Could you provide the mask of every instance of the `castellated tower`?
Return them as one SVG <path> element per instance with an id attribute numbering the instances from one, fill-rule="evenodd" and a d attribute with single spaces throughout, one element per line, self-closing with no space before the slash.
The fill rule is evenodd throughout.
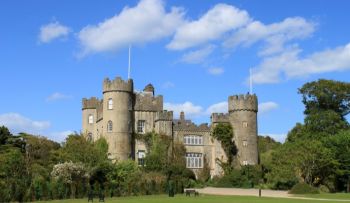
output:
<path id="1" fill-rule="evenodd" d="M 258 139 L 257 132 L 257 119 L 258 105 L 257 96 L 255 95 L 245 94 L 247 95 L 236 95 L 228 97 L 229 119 L 234 131 L 235 141 L 238 150 L 238 160 L 241 165 L 253 165 L 258 164 L 258 150 L 257 143 Z"/>
<path id="2" fill-rule="evenodd" d="M 95 120 L 97 117 L 97 109 L 100 103 L 100 100 L 99 100 L 95 97 L 88 98 L 90 99 L 84 98 L 82 100 L 82 129 L 84 129 L 83 135 L 86 136 L 87 140 L 93 141 L 94 140 L 94 136 L 96 136 L 96 130 Z"/>
<path id="3" fill-rule="evenodd" d="M 170 136 L 170 137 L 172 136 L 173 128 L 173 111 L 170 111 L 164 110 L 162 111 L 156 112 L 155 119 L 155 131 L 160 134 Z"/>
<path id="4" fill-rule="evenodd" d="M 103 126 L 103 135 L 106 139 L 109 144 L 109 154 L 111 159 L 123 160 L 130 159 L 132 151 L 131 147 L 132 143 L 132 125 L 133 92 L 133 83 L 132 79 L 125 81 L 118 77 L 114 80 L 110 81 L 109 79 L 105 79 L 103 83 L 103 100 L 104 104 L 103 113 L 103 122 L 105 126 Z"/>

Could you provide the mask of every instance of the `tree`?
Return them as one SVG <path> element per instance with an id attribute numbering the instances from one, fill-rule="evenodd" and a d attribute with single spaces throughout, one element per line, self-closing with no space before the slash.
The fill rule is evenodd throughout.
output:
<path id="1" fill-rule="evenodd" d="M 4 127 L 6 126 L 1 126 L 0 129 L 0 146 L 6 144 L 7 141 L 12 135 L 8 129 L 9 128 Z"/>
<path id="2" fill-rule="evenodd" d="M 342 119 L 350 112 L 350 83 L 331 80 L 320 79 L 320 80 L 307 83 L 302 86 L 299 90 L 299 94 L 302 94 L 303 100 L 302 100 L 306 108 L 304 113 L 307 115 L 318 111 L 327 110 L 331 110 L 335 112 L 340 115 Z"/>
<path id="3" fill-rule="evenodd" d="M 337 176 L 336 183 L 337 189 L 340 190 L 345 190 L 350 193 L 350 130 L 346 130 L 348 131 L 343 131 L 334 136 L 333 136 L 328 139 L 324 140 L 326 146 L 330 149 L 335 153 L 335 158 L 339 164 L 337 170 L 335 171 Z"/>

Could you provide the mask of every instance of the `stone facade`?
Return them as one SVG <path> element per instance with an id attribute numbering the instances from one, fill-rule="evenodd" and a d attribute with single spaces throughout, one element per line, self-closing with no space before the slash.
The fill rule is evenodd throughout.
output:
<path id="1" fill-rule="evenodd" d="M 185 119 L 185 113 L 182 111 L 179 119 L 174 119 L 172 111 L 163 110 L 163 97 L 160 95 L 155 97 L 153 85 L 148 84 L 142 92 L 134 92 L 132 79 L 125 81 L 118 77 L 113 80 L 105 79 L 103 83 L 103 99 L 99 99 L 95 97 L 88 99 L 84 98 L 82 101 L 82 132 L 90 141 L 95 141 L 102 137 L 106 139 L 109 145 L 108 155 L 110 159 L 117 160 L 133 159 L 137 161 L 141 164 L 147 150 L 145 145 L 142 141 L 134 139 L 132 135 L 136 133 L 141 134 L 154 131 L 159 134 L 167 135 L 173 138 L 175 142 L 180 142 L 184 144 L 186 149 L 186 161 L 187 167 L 192 169 L 196 173 L 207 164 L 211 171 L 211 176 L 222 175 L 223 171 L 218 164 L 217 159 L 226 161 L 226 156 L 221 146 L 220 142 L 210 136 L 212 128 L 219 123 L 229 123 L 233 126 L 234 132 L 234 139 L 238 149 L 238 162 L 242 165 L 254 165 L 258 163 L 257 137 L 257 99 L 256 95 L 240 95 L 230 96 L 228 100 L 228 113 L 213 113 L 211 116 L 211 125 L 205 124 L 197 125 Z"/>

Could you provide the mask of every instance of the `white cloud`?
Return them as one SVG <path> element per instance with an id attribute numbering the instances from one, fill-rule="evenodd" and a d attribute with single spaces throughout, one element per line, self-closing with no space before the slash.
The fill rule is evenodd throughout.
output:
<path id="1" fill-rule="evenodd" d="M 195 105 L 191 102 L 188 101 L 184 103 L 176 103 L 178 104 L 170 103 L 164 103 L 164 109 L 170 110 L 175 112 L 174 113 L 175 117 L 178 117 L 181 111 L 184 111 L 186 115 L 187 116 L 191 118 L 201 116 L 203 113 L 203 107 L 199 106 L 200 105 Z"/>
<path id="2" fill-rule="evenodd" d="M 25 133 L 35 134 L 39 134 L 48 129 L 51 125 L 49 121 L 35 121 L 25 117 L 17 113 L 6 113 L 0 115 L 0 125 L 3 125 L 9 128 L 12 133 L 27 132 Z"/>
<path id="3" fill-rule="evenodd" d="M 194 64 L 202 63 L 213 51 L 214 50 L 214 46 L 213 45 L 209 45 L 205 47 L 204 48 L 186 53 L 183 55 L 180 61 L 185 63 Z"/>
<path id="4" fill-rule="evenodd" d="M 260 114 L 263 114 L 269 112 L 278 108 L 279 107 L 277 103 L 273 102 L 263 102 L 265 103 L 260 103 L 258 106 L 258 110 Z"/>
<path id="5" fill-rule="evenodd" d="M 69 99 L 72 97 L 68 95 L 67 95 L 57 92 L 55 93 L 54 93 L 46 98 L 47 103 L 48 102 L 60 100 Z"/>
<path id="6" fill-rule="evenodd" d="M 175 84 L 169 81 L 166 82 L 161 86 L 165 89 L 167 89 L 175 87 Z"/>
<path id="7" fill-rule="evenodd" d="M 133 44 L 142 44 L 148 42 L 157 40 L 171 35 L 175 32 L 176 28 L 183 23 L 183 13 L 182 9 L 173 7 L 170 12 L 166 12 L 162 0 L 142 0 L 133 8 L 126 7 L 118 14 L 96 25 L 90 25 L 84 28 L 79 32 L 78 36 L 83 49 L 82 55 L 94 52 L 110 51 Z"/>
<path id="8" fill-rule="evenodd" d="M 287 134 L 281 134 L 265 133 L 259 133 L 259 135 L 264 136 L 268 136 L 281 143 L 284 143 L 287 136 Z"/>
<path id="9" fill-rule="evenodd" d="M 52 140 L 60 143 L 64 141 L 68 135 L 73 134 L 74 134 L 74 132 L 70 130 L 66 130 L 68 131 L 56 132 L 49 133 L 47 137 Z"/>
<path id="10" fill-rule="evenodd" d="M 303 18 L 299 17 L 294 17 L 292 18 L 286 18 L 284 21 L 267 25 L 264 24 L 258 21 L 254 21 L 250 23 L 246 26 L 240 29 L 236 32 L 224 42 L 224 46 L 230 48 L 234 48 L 239 46 L 248 47 L 262 40 L 265 44 L 259 55 L 263 56 L 278 53 L 284 50 L 285 43 L 297 39 L 303 39 L 310 36 L 315 30 L 316 24 L 313 22 L 308 21 Z"/>
<path id="11" fill-rule="evenodd" d="M 207 115 L 211 115 L 213 113 L 227 113 L 228 111 L 228 102 L 220 102 L 215 104 L 214 104 L 210 106 L 206 109 L 206 113 Z"/>
<path id="12" fill-rule="evenodd" d="M 68 36 L 69 32 L 70 34 L 70 30 L 69 28 L 65 26 L 60 24 L 60 23 L 56 21 L 42 26 L 40 29 L 39 37 L 38 37 L 40 42 L 44 43 L 48 43 L 55 39 Z"/>
<path id="13" fill-rule="evenodd" d="M 213 67 L 208 69 L 208 73 L 212 75 L 220 75 L 224 73 L 224 69 L 220 67 Z"/>
<path id="14" fill-rule="evenodd" d="M 290 49 L 276 56 L 266 57 L 253 71 L 252 79 L 254 83 L 260 83 L 258 84 L 269 83 L 276 83 L 280 81 L 283 76 L 287 79 L 308 76 L 312 74 L 324 73 L 329 72 L 350 70 L 350 42 L 349 44 L 331 49 L 314 53 L 305 57 L 301 57 L 300 54 L 301 50 L 297 48 Z"/>
<path id="15" fill-rule="evenodd" d="M 225 4 L 217 4 L 206 13 L 197 20 L 185 23 L 177 29 L 174 37 L 171 42 L 167 46 L 167 48 L 173 50 L 181 50 L 192 47 L 200 45 L 220 38 L 227 32 L 247 24 L 250 20 L 248 13 L 233 6 Z"/>

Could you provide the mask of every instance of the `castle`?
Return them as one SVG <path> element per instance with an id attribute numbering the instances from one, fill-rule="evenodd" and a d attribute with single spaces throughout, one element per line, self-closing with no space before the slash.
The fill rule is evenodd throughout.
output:
<path id="1" fill-rule="evenodd" d="M 149 83 L 142 92 L 135 92 L 132 79 L 125 81 L 118 77 L 113 80 L 105 79 L 103 82 L 103 99 L 99 99 L 95 97 L 88 99 L 82 98 L 82 132 L 90 141 L 95 141 L 101 137 L 105 138 L 109 145 L 108 155 L 110 159 L 118 160 L 135 159 L 139 165 L 143 165 L 145 156 L 147 152 L 145 143 L 132 137 L 134 133 L 141 134 L 154 131 L 159 134 L 170 136 L 175 141 L 183 143 L 186 149 L 186 167 L 192 169 L 196 174 L 204 165 L 204 157 L 210 169 L 211 176 L 222 175 L 223 171 L 217 162 L 217 159 L 224 161 L 227 159 L 224 151 L 221 146 L 220 142 L 210 136 L 211 130 L 217 123 L 230 123 L 234 131 L 234 138 L 238 151 L 237 159 L 240 165 L 253 165 L 258 164 L 257 133 L 257 116 L 258 108 L 256 95 L 247 94 L 245 95 L 236 95 L 228 97 L 228 113 L 213 113 L 211 116 L 211 125 L 205 124 L 197 125 L 186 119 L 184 112 L 181 112 L 179 119 L 174 119 L 172 111 L 163 110 L 163 98 L 160 94 L 156 97 L 154 87 Z"/>

